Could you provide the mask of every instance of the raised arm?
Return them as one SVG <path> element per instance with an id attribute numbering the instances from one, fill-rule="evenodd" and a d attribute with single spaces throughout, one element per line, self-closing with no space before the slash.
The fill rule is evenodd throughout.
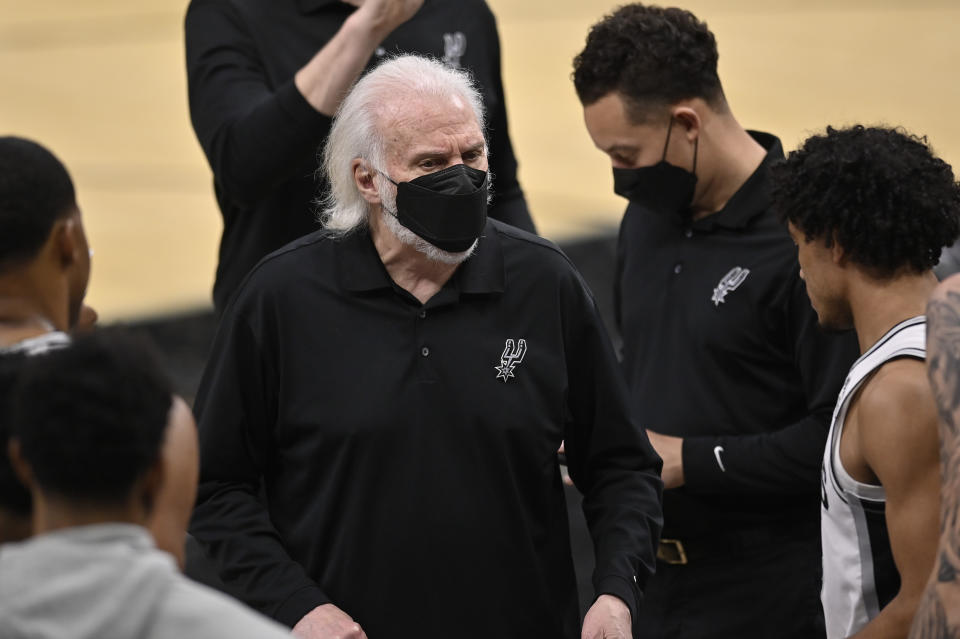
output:
<path id="1" fill-rule="evenodd" d="M 941 480 L 940 487 L 940 534 L 934 567 L 930 575 L 910 633 L 910 639 L 943 639 L 960 637 L 960 276 L 954 276 L 939 285 L 932 295 L 927 308 L 927 356 L 928 374 L 937 407 L 939 420 Z"/>
<path id="2" fill-rule="evenodd" d="M 351 84 L 361 74 L 380 41 L 419 10 L 424 0 L 365 0 L 334 35 L 288 82 L 272 87 L 256 43 L 244 19 L 228 0 L 193 0 L 186 14 L 185 33 L 190 112 L 194 128 L 222 192 L 234 201 L 250 204 L 284 181 L 314 155 L 329 131 L 330 119 Z"/>
<path id="3" fill-rule="evenodd" d="M 363 71 L 376 48 L 394 29 L 411 18 L 421 7 L 424 0 L 342 0 L 359 8 L 348 19 L 332 39 L 302 68 L 295 75 L 295 86 L 317 112 L 333 116 L 350 87 Z"/>

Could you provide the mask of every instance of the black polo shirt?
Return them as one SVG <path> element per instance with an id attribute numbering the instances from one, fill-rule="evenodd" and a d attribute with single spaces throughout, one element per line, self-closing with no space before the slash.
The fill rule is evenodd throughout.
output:
<path id="1" fill-rule="evenodd" d="M 314 110 L 294 85 L 293 76 L 333 37 L 354 8 L 338 0 L 192 0 L 186 16 L 185 29 L 189 100 L 192 123 L 214 174 L 214 186 L 224 225 L 214 292 L 215 307 L 221 310 L 246 273 L 266 254 L 317 228 L 315 201 L 326 193 L 326 185 L 317 179 L 318 155 L 329 131 L 331 119 Z M 495 195 L 489 215 L 530 231 L 535 230 L 516 176 L 517 166 L 509 137 L 500 71 L 500 50 L 495 18 L 483 0 L 426 0 L 419 12 L 389 35 L 370 62 L 372 68 L 384 54 L 417 53 L 448 60 L 448 64 L 471 70 L 482 91 L 486 113 L 491 171 L 495 177 Z"/>
<path id="2" fill-rule="evenodd" d="M 595 587 L 626 600 L 635 618 L 641 589 L 654 566 L 654 543 L 660 531 L 659 459 L 628 413 L 626 388 L 591 295 L 568 259 L 551 242 L 490 220 L 476 252 L 432 299 L 423 305 L 391 280 L 366 231 L 336 240 L 316 232 L 271 255 L 253 270 L 224 316 L 196 402 L 201 444 L 201 491 L 190 531 L 211 551 L 230 590 L 252 606 L 290 625 L 315 606 L 330 600 L 355 618 L 371 637 L 579 637 L 577 596 L 556 450 L 565 438 L 571 474 L 585 494 L 584 508 L 596 546 Z M 268 508 L 256 499 L 262 481 Z"/>
<path id="3" fill-rule="evenodd" d="M 770 134 L 750 133 L 768 152 L 760 166 L 721 211 L 693 222 L 682 217 L 658 215 L 630 203 L 620 229 L 616 288 L 617 318 L 623 338 L 623 362 L 628 379 L 632 410 L 645 428 L 684 438 L 683 461 L 686 485 L 664 493 L 665 536 L 687 537 L 769 522 L 804 521 L 816 526 L 820 466 L 830 418 L 843 378 L 858 352 L 854 334 L 829 335 L 820 330 L 800 277 L 795 248 L 782 222 L 769 210 L 769 164 L 784 157 L 779 140 Z"/>

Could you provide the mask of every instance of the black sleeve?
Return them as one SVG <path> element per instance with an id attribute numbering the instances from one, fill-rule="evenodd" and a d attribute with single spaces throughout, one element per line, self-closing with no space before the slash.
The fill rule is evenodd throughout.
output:
<path id="1" fill-rule="evenodd" d="M 229 313 L 219 328 L 195 404 L 199 433 L 201 468 L 198 496 L 190 530 L 216 565 L 229 593 L 263 613 L 291 627 L 313 608 L 331 601 L 322 590 L 288 554 L 259 495 L 267 452 L 275 448 L 271 443 L 271 426 L 276 421 L 277 387 L 275 370 L 247 321 L 235 313 Z"/>
<path id="2" fill-rule="evenodd" d="M 788 295 L 788 330 L 795 361 L 807 400 L 808 412 L 801 420 L 766 433 L 739 436 L 691 437 L 684 439 L 682 453 L 686 490 L 707 493 L 804 493 L 819 485 L 823 453 L 832 414 L 842 383 L 859 350 L 855 334 L 851 331 L 838 334 L 831 334 L 821 330 L 801 279 L 795 273 Z M 718 445 L 724 448 L 719 462 L 714 451 Z"/>
<path id="3" fill-rule="evenodd" d="M 571 479 L 583 494 L 583 509 L 594 544 L 596 563 L 593 579 L 596 594 L 613 594 L 627 603 L 635 621 L 641 602 L 643 588 L 655 568 L 655 558 L 662 523 L 662 483 L 660 477 L 661 461 L 651 446 L 645 433 L 629 416 L 626 386 L 595 303 L 585 284 L 578 277 L 572 285 L 565 315 L 565 336 L 570 418 L 565 433 L 565 444 Z"/>
<path id="4" fill-rule="evenodd" d="M 222 0 L 193 0 L 184 21 L 190 114 L 194 129 L 211 167 L 222 195 L 239 204 L 250 206 L 284 181 L 315 156 L 330 127 L 331 119 L 312 108 L 296 87 L 292 78 L 277 87 L 270 87 L 256 47 L 245 23 L 229 2 Z"/>
<path id="5" fill-rule="evenodd" d="M 501 57 L 499 37 L 495 19 L 491 12 L 490 17 L 489 39 L 490 63 L 492 71 L 493 85 L 485 88 L 493 94 L 493 107 L 487 115 L 487 126 L 490 145 L 490 169 L 494 176 L 494 196 L 489 212 L 490 217 L 535 234 L 536 229 L 517 177 L 518 164 L 514 154 L 509 134 L 504 91 L 501 73 Z"/>

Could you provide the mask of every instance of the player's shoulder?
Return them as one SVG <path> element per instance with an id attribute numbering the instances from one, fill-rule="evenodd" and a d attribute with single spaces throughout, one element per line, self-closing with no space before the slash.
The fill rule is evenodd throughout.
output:
<path id="1" fill-rule="evenodd" d="M 916 415 L 917 411 L 926 410 L 932 403 L 932 392 L 927 378 L 925 360 L 909 357 L 902 357 L 885 363 L 869 379 L 860 395 L 858 402 L 861 414 L 871 421 L 889 421 L 898 420 L 911 415 Z"/>
<path id="2" fill-rule="evenodd" d="M 925 372 L 924 361 L 916 359 L 902 358 L 885 363 L 867 383 L 857 407 L 858 440 L 861 453 L 869 466 L 888 490 L 901 484 L 897 483 L 929 463 L 936 464 L 938 433 L 936 405 Z"/>

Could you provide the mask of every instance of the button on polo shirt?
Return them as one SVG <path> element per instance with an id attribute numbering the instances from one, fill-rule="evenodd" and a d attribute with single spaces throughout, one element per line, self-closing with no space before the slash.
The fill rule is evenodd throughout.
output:
<path id="1" fill-rule="evenodd" d="M 315 606 L 332 601 L 360 622 L 370 636 L 484 638 L 503 636 L 504 627 L 514 636 L 579 638 L 578 605 L 556 449 L 565 438 L 571 475 L 583 492 L 598 550 L 596 580 L 598 592 L 620 596 L 636 616 L 640 592 L 655 562 L 652 553 L 659 531 L 658 460 L 627 410 L 626 388 L 591 295 L 565 256 L 547 241 L 489 220 L 474 254 L 425 305 L 392 281 L 365 231 L 338 240 L 318 233 L 299 240 L 261 263 L 249 276 L 223 319 L 198 396 L 202 476 L 192 532 L 202 543 L 221 549 L 230 588 L 250 604 L 291 625 Z M 269 512 L 256 497 L 262 480 Z"/>

